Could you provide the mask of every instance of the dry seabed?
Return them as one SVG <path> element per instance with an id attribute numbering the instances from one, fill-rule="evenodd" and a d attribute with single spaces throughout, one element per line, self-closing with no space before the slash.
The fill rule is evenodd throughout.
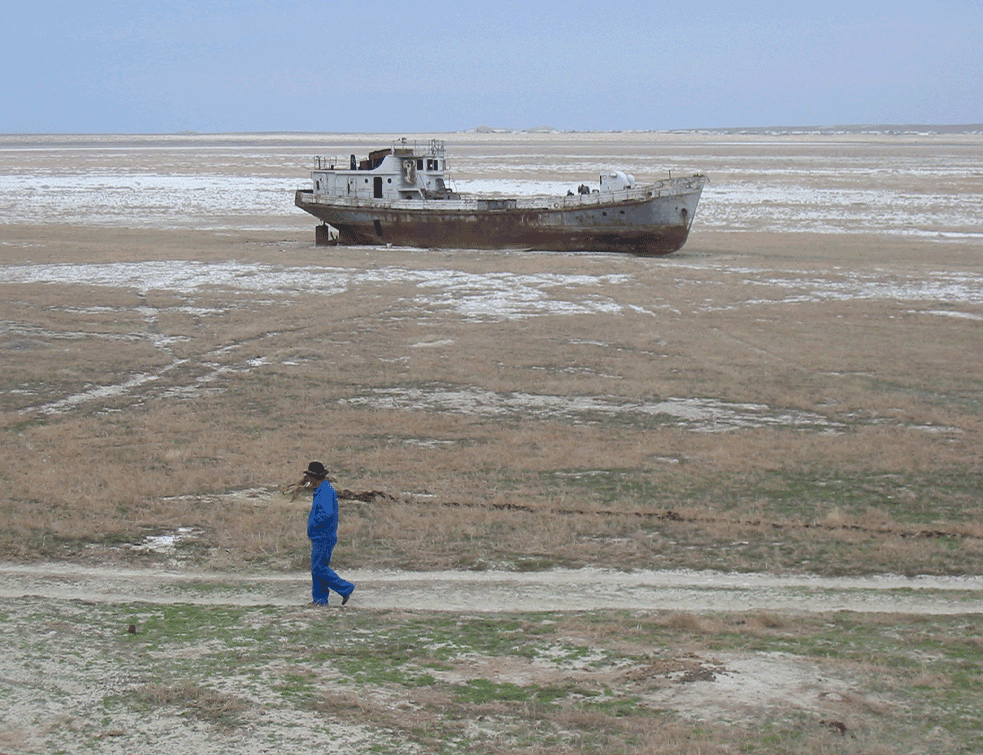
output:
<path id="1" fill-rule="evenodd" d="M 314 154 L 360 154 L 389 144 L 379 135 L 187 135 L 136 137 L 0 137 L 0 257 L 4 516 L 0 537 L 0 752 L 202 753 L 649 752 L 943 753 L 980 751 L 981 499 L 981 386 L 983 147 L 979 134 L 783 134 L 447 135 L 459 187 L 524 193 L 576 185 L 607 168 L 628 168 L 641 181 L 701 172 L 710 176 L 688 244 L 671 258 L 314 247 L 312 221 L 291 204 Z M 347 607 L 310 609 L 304 504 L 274 492 L 319 456 L 349 489 L 382 493 L 344 502 L 335 567 L 359 588 Z"/>

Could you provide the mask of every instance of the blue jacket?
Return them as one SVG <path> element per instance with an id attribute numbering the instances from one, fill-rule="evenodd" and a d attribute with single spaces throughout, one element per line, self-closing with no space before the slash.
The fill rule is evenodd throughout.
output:
<path id="1" fill-rule="evenodd" d="M 325 480 L 318 486 L 314 492 L 312 507 L 309 516 L 307 529 L 309 538 L 312 539 L 337 541 L 339 511 L 338 496 L 330 483 Z"/>

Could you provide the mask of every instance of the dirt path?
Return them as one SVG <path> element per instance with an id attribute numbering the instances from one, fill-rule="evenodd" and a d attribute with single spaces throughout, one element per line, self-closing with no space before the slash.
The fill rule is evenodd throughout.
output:
<path id="1" fill-rule="evenodd" d="M 350 608 L 432 610 L 462 612 L 513 612 L 623 609 L 716 612 L 757 610 L 791 612 L 852 611 L 935 615 L 983 613 L 983 577 L 907 577 L 893 576 L 832 578 L 677 571 L 622 572 L 584 569 L 526 573 L 494 572 L 408 572 L 346 571 L 342 575 L 359 585 Z M 305 574 L 243 574 L 125 568 L 86 567 L 69 564 L 0 565 L 0 600 L 30 595 L 60 599 L 76 599 L 110 603 L 146 602 L 227 605 L 302 605 L 310 600 L 309 576 Z"/>

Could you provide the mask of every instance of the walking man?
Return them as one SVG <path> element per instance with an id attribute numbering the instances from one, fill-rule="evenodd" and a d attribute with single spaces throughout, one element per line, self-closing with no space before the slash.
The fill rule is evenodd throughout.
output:
<path id="1" fill-rule="evenodd" d="M 355 588 L 354 584 L 343 579 L 330 568 L 331 555 L 336 544 L 339 518 L 339 507 L 337 493 L 327 479 L 327 471 L 321 462 L 312 461 L 304 474 L 314 491 L 313 502 L 308 521 L 308 536 L 312 544 L 311 566 L 313 589 L 313 603 L 317 605 L 328 605 L 329 590 L 333 590 L 342 596 L 342 605 L 346 604 Z"/>

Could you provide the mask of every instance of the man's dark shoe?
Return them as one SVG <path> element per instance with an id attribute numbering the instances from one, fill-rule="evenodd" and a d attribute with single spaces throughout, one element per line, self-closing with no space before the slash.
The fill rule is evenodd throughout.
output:
<path id="1" fill-rule="evenodd" d="M 348 594 L 343 596 L 342 598 L 341 605 L 346 605 L 354 591 L 353 591 Z"/>

